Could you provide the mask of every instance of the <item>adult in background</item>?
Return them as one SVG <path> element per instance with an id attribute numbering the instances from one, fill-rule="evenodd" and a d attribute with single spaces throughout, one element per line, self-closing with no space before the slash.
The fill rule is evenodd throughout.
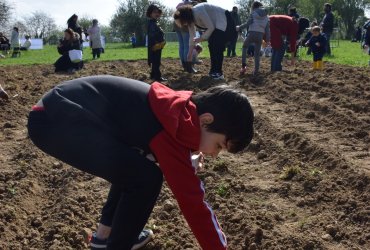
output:
<path id="1" fill-rule="evenodd" d="M 182 67 L 183 65 L 184 70 L 190 73 L 195 73 L 195 71 L 187 61 L 187 57 L 189 50 L 189 29 L 186 27 L 182 27 L 178 26 L 175 21 L 174 25 L 174 29 L 177 35 L 179 43 L 179 56 L 181 61 Z M 177 9 L 181 7 L 181 6 L 190 5 L 192 4 L 192 2 L 187 0 L 184 0 L 178 4 L 176 8 Z"/>
<path id="2" fill-rule="evenodd" d="M 291 56 L 292 54 L 291 61 L 292 65 L 296 64 L 295 63 L 295 57 L 297 45 L 297 37 L 303 33 L 305 29 L 309 27 L 309 20 L 305 18 L 296 19 L 292 17 L 283 15 L 272 15 L 270 18 L 271 47 L 272 47 L 271 71 L 282 71 L 282 62 L 286 49 L 285 38 L 289 37 L 289 41 Z"/>
<path id="3" fill-rule="evenodd" d="M 370 20 L 369 20 L 364 24 L 363 28 L 365 31 L 364 44 L 364 48 L 367 48 L 368 49 L 368 53 L 370 56 Z M 370 62 L 369 60 L 369 64 L 370 66 Z"/>
<path id="4" fill-rule="evenodd" d="M 331 50 L 330 41 L 334 28 L 334 16 L 332 12 L 332 8 L 331 4 L 327 3 L 324 5 L 324 9 L 325 15 L 321 23 L 321 27 L 323 32 L 325 35 L 327 41 L 326 46 L 326 53 L 327 55 L 331 55 Z"/>
<path id="5" fill-rule="evenodd" d="M 68 28 L 74 31 L 75 33 L 79 34 L 79 39 L 81 46 L 81 50 L 82 48 L 82 42 L 83 44 L 82 35 L 83 29 L 79 26 L 78 21 L 78 16 L 75 14 L 74 14 L 67 20 Z"/>
<path id="6" fill-rule="evenodd" d="M 227 56 L 230 57 L 230 56 L 235 57 L 236 55 L 236 45 L 238 36 L 236 36 L 233 40 L 229 42 L 227 50 Z M 234 24 L 237 26 L 241 25 L 241 22 L 240 17 L 238 13 L 238 8 L 235 6 L 234 6 L 231 12 L 231 16 L 234 21 Z"/>
<path id="7" fill-rule="evenodd" d="M 301 18 L 300 17 L 300 16 L 297 11 L 296 7 L 292 6 L 289 8 L 288 16 L 293 17 L 297 19 Z"/>
<path id="8" fill-rule="evenodd" d="M 222 69 L 225 47 L 226 49 L 226 43 L 234 39 L 237 37 L 236 26 L 231 16 L 230 12 L 220 7 L 206 3 L 201 3 L 194 6 L 188 5 L 182 6 L 178 8 L 174 15 L 175 22 L 180 27 L 187 27 L 189 31 L 189 51 L 187 57 L 187 62 L 192 62 L 192 54 L 195 44 L 208 40 L 208 44 L 211 60 L 211 68 L 209 72 L 210 77 L 217 80 L 224 79 Z M 206 31 L 201 36 L 196 38 L 196 27 L 197 27 Z"/>
<path id="9" fill-rule="evenodd" d="M 93 59 L 100 58 L 101 53 L 103 48 L 101 40 L 101 29 L 99 26 L 98 20 L 93 18 L 92 25 L 87 31 L 88 36 L 89 34 L 90 45 L 92 49 Z"/>
<path id="10" fill-rule="evenodd" d="M 64 32 L 64 39 L 61 40 L 58 46 L 58 51 L 61 56 L 54 64 L 55 68 L 55 72 L 65 72 L 72 73 L 76 71 L 77 70 L 82 69 L 83 65 L 83 61 L 77 62 L 72 62 L 69 55 L 69 51 L 74 50 L 80 50 L 79 34 L 75 33 L 72 29 L 66 29 Z"/>
<path id="11" fill-rule="evenodd" d="M 11 38 L 10 44 L 11 42 L 11 47 L 13 50 L 13 52 L 12 57 L 16 57 L 17 54 L 19 54 L 20 44 L 19 34 L 19 30 L 18 27 L 14 27 L 12 31 Z"/>

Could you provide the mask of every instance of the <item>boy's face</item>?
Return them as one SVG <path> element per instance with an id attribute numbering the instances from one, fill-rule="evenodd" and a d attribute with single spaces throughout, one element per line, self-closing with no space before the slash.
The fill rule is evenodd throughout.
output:
<path id="1" fill-rule="evenodd" d="M 154 10 L 151 14 L 151 18 L 154 19 L 159 19 L 161 15 L 161 11 L 160 11 L 156 9 L 157 10 Z"/>
<path id="2" fill-rule="evenodd" d="M 222 134 L 212 132 L 208 131 L 207 126 L 213 122 L 213 115 L 209 113 L 205 113 L 199 116 L 201 127 L 201 138 L 199 150 L 201 152 L 206 156 L 208 156 L 217 157 L 221 150 L 223 150 L 227 149 L 226 140 L 226 136 Z"/>
<path id="3" fill-rule="evenodd" d="M 313 31 L 312 34 L 312 36 L 316 37 L 320 35 L 320 32 L 316 31 Z"/>

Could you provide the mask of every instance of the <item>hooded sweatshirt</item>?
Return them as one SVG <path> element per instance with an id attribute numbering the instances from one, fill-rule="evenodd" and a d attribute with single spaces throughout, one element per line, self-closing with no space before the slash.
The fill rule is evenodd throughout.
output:
<path id="1" fill-rule="evenodd" d="M 265 9 L 261 8 L 258 8 L 254 10 L 253 11 L 249 18 L 247 22 L 241 25 L 240 28 L 241 30 L 247 28 L 248 28 L 248 32 L 257 32 L 264 33 L 266 37 L 266 41 L 270 42 L 270 33 L 269 18 Z"/>
<path id="2" fill-rule="evenodd" d="M 57 86 L 43 97 L 41 101 L 32 110 L 45 110 L 50 117 L 66 117 L 62 114 L 77 115 L 78 110 L 84 109 L 84 114 L 90 114 L 86 118 L 92 120 L 128 145 L 154 155 L 165 178 L 176 199 L 183 214 L 203 250 L 223 250 L 227 249 L 226 239 L 211 208 L 204 200 L 204 188 L 191 163 L 191 151 L 198 151 L 201 137 L 200 124 L 195 104 L 190 99 L 193 92 L 187 91 L 174 91 L 159 83 L 148 84 L 130 79 L 111 76 L 91 76 L 72 80 Z"/>

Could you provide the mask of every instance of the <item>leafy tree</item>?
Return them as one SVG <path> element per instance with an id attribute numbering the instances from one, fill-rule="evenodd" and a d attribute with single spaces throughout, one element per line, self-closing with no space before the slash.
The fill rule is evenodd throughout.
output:
<path id="1" fill-rule="evenodd" d="M 31 16 L 27 17 L 24 18 L 27 29 L 31 36 L 35 38 L 47 38 L 51 33 L 53 31 L 56 29 L 56 25 L 54 19 L 47 14 L 41 11 L 36 11 L 31 14 Z"/>
<path id="2" fill-rule="evenodd" d="M 110 24 L 112 29 L 112 33 L 113 37 L 117 37 L 121 39 L 126 42 L 133 32 L 136 34 L 138 44 L 143 45 L 145 44 L 145 37 L 147 30 L 147 22 L 146 11 L 149 5 L 152 3 L 159 5 L 163 12 L 160 22 L 162 28 L 168 28 L 170 20 L 170 11 L 159 2 L 152 2 L 148 0 L 127 0 L 120 3 L 118 8 L 112 19 Z"/>
<path id="3" fill-rule="evenodd" d="M 9 3 L 5 0 L 0 0 L 0 26 L 5 26 L 5 25 L 9 20 L 11 12 L 11 7 Z"/>

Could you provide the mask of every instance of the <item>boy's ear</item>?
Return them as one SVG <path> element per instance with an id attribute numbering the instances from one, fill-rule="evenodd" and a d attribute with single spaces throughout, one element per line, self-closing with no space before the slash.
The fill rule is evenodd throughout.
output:
<path id="1" fill-rule="evenodd" d="M 212 123 L 213 123 L 214 119 L 214 116 L 210 113 L 204 113 L 199 116 L 200 124 L 202 126 L 206 126 Z"/>

